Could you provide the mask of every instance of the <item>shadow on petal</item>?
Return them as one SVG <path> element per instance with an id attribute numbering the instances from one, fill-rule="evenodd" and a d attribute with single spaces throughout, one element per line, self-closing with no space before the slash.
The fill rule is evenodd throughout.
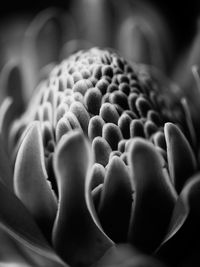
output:
<path id="1" fill-rule="evenodd" d="M 131 180 L 126 166 L 122 160 L 115 155 L 110 161 L 108 165 L 104 183 L 102 190 L 98 213 L 102 226 L 106 234 L 115 242 L 119 243 L 126 242 L 128 228 L 130 217 L 131 208 L 132 202 L 132 194 L 133 192 L 131 184 Z"/>
<path id="2" fill-rule="evenodd" d="M 180 193 L 181 190 L 184 184 L 189 177 L 194 174 L 197 169 L 197 163 L 193 152 L 191 147 L 189 143 L 179 128 L 174 124 L 170 123 L 166 123 L 164 129 L 167 147 L 167 154 L 169 169 L 170 176 L 173 182 L 178 193 Z"/>
<path id="3" fill-rule="evenodd" d="M 14 177 L 14 189 L 16 194 L 22 202 L 27 208 L 33 216 L 36 221 L 44 233 L 48 240 L 51 240 L 51 233 L 53 225 L 57 210 L 57 201 L 53 192 L 47 180 L 48 177 L 47 174 L 44 161 L 44 153 L 43 148 L 42 139 L 39 122 L 33 122 L 29 129 L 20 146 L 18 151 L 16 160 L 15 164 Z"/>
<path id="4" fill-rule="evenodd" d="M 90 166 L 90 153 L 88 145 L 84 136 L 80 131 L 71 131 L 63 136 L 57 146 L 54 157 L 54 168 L 58 186 L 59 204 L 57 216 L 54 226 L 53 233 L 53 245 L 61 257 L 69 264 L 75 266 L 87 266 L 92 264 L 98 260 L 113 244 L 111 240 L 103 233 L 91 212 L 92 206 L 88 207 L 88 203 L 92 203 L 88 199 L 85 186 L 87 173 Z"/>
<path id="5" fill-rule="evenodd" d="M 140 138 L 135 138 L 131 145 L 129 157 L 129 162 L 131 170 L 131 177 L 135 186 L 135 194 L 129 230 L 128 240 L 137 248 L 146 252 L 153 252 L 159 245 L 166 233 L 177 196 L 172 184 L 162 167 L 161 155 L 156 150 L 152 144 Z"/>
<path id="6" fill-rule="evenodd" d="M 51 266 L 59 266 L 64 266 L 62 262 L 49 245 L 29 212 L 16 196 L 2 184 L 0 182 L 0 233 L 1 230 L 5 231 L 5 236 L 9 235 L 8 240 L 9 241 L 11 236 L 14 240 L 14 246 L 19 248 L 24 247 L 23 251 L 28 251 L 29 257 L 34 257 L 34 256 L 46 259 L 49 263 L 53 262 Z M 3 242 L 0 248 L 0 252 L 3 248 Z M 41 265 L 34 264 L 32 266 L 39 266 Z M 50 266 L 44 264 L 40 266 Z"/>
<path id="7" fill-rule="evenodd" d="M 200 264 L 199 249 L 200 251 L 200 227 L 199 229 L 200 221 L 200 174 L 197 174 L 188 181 L 181 192 L 174 209 L 170 224 L 167 235 L 159 248 L 156 253 L 157 256 L 164 261 L 172 266 L 199 266 Z"/>

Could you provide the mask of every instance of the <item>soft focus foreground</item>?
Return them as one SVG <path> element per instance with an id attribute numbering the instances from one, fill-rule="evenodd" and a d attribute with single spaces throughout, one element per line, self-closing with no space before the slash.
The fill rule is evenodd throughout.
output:
<path id="1" fill-rule="evenodd" d="M 199 157 L 199 126 L 198 113 L 199 93 L 197 89 L 188 91 L 192 86 L 189 70 L 192 66 L 196 88 L 200 87 L 198 70 L 193 57 L 199 52 L 196 47 L 183 59 L 185 63 L 184 67 L 178 66 L 174 76 L 178 82 L 181 74 L 185 81 L 180 87 L 165 77 L 168 67 L 170 50 L 166 43 L 170 43 L 164 23 L 156 12 L 149 7 L 137 4 L 133 12 L 129 6 L 102 1 L 96 2 L 80 1 L 80 10 L 67 16 L 53 9 L 43 12 L 32 22 L 24 36 L 22 53 L 13 59 L 2 69 L 1 77 L 0 140 L 0 233 L 1 239 L 0 254 L 1 266 L 180 266 L 200 266 L 199 252 L 200 194 Z M 109 22 L 111 10 L 119 13 L 114 27 Z M 105 46 L 107 43 L 121 51 L 96 47 L 92 45 Z M 74 31 L 77 17 L 83 22 L 78 31 Z M 71 29 L 69 35 L 63 32 L 63 24 Z M 87 16 L 84 12 L 86 6 L 93 16 Z M 63 39 L 80 38 L 72 40 L 63 45 Z M 157 37 L 164 32 L 163 39 Z M 108 41 L 112 34 L 112 41 Z"/>

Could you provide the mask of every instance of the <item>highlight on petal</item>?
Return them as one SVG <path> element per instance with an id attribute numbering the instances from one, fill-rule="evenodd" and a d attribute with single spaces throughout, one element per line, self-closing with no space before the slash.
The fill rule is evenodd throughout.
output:
<path id="1" fill-rule="evenodd" d="M 102 136 L 102 130 L 103 126 L 105 123 L 103 119 L 99 116 L 95 116 L 91 118 L 89 122 L 88 129 L 88 136 L 90 140 L 92 140 L 96 137 L 98 136 Z"/>
<path id="2" fill-rule="evenodd" d="M 113 104 L 107 103 L 105 103 L 101 106 L 99 114 L 105 122 L 109 122 L 117 125 L 118 119 L 119 119 L 119 115 L 116 109 Z"/>
<path id="3" fill-rule="evenodd" d="M 197 165 L 195 157 L 191 147 L 189 143 L 179 128 L 175 125 L 171 123 L 166 123 L 164 129 L 167 147 L 167 154 L 169 170 L 170 176 L 175 185 L 175 187 L 178 193 L 180 192 L 184 184 L 189 177 L 194 174 L 197 169 Z"/>
<path id="4" fill-rule="evenodd" d="M 159 247 L 156 252 L 156 256 L 165 262 L 174 266 L 199 266 L 200 262 L 199 256 L 200 242 L 200 232 L 199 228 L 200 220 L 199 212 L 200 208 L 200 175 L 199 173 L 194 176 L 190 178 L 184 187 L 179 196 L 174 209 L 168 231 L 163 241 Z"/>
<path id="5" fill-rule="evenodd" d="M 189 106 L 188 102 L 186 98 L 182 98 L 181 100 L 181 104 L 183 109 L 183 113 L 186 127 L 185 127 L 187 131 L 187 135 L 193 149 L 195 149 L 197 145 L 196 134 L 195 136 L 195 131 L 193 123 Z"/>
<path id="6" fill-rule="evenodd" d="M 105 139 L 108 143 L 112 149 L 112 150 L 116 150 L 118 146 L 119 141 L 122 139 L 123 139 L 121 131 L 118 126 L 113 123 L 107 123 L 103 126 L 102 135 L 104 139 L 105 137 Z"/>
<path id="7" fill-rule="evenodd" d="M 92 149 L 94 156 L 95 162 L 96 162 L 104 166 L 106 166 L 109 160 L 110 152 L 111 154 L 112 150 L 110 146 L 106 140 L 104 138 L 100 137 L 95 137 L 95 138 L 92 143 Z"/>
<path id="8" fill-rule="evenodd" d="M 139 119 L 134 119 L 130 124 L 130 134 L 131 138 L 136 137 L 140 137 L 145 138 L 144 127 L 144 126 L 141 120 Z"/>
<path id="9" fill-rule="evenodd" d="M 100 106 L 101 108 L 101 103 L 102 95 L 99 89 L 95 88 L 90 88 L 86 93 L 84 98 L 86 106 L 87 106 L 88 112 L 93 113 L 91 114 L 97 115 L 99 114 Z"/>
<path id="10" fill-rule="evenodd" d="M 153 145 L 149 142 L 140 138 L 134 138 L 129 151 L 129 159 L 128 159 L 131 170 L 131 177 L 133 181 L 135 189 L 135 193 L 129 229 L 128 240 L 137 248 L 146 252 L 153 252 L 158 246 L 166 233 L 167 229 L 175 203 L 177 196 L 169 178 L 165 173 L 162 167 L 161 155 L 156 150 Z"/>
<path id="11" fill-rule="evenodd" d="M 100 164 L 96 163 L 94 163 L 92 167 L 90 175 L 91 177 L 91 190 L 95 189 L 98 185 L 103 184 L 105 177 L 105 171 L 104 167 Z"/>
<path id="12" fill-rule="evenodd" d="M 131 182 L 127 168 L 123 161 L 118 157 L 114 156 L 109 162 L 107 169 L 103 186 L 101 196 L 98 212 L 99 219 L 101 223 L 102 227 L 107 235 L 115 242 L 119 243 L 126 242 L 132 202 L 133 201 L 132 197 L 133 191 L 131 184 Z"/>
<path id="13" fill-rule="evenodd" d="M 4 148 L 5 148 L 7 153 L 10 154 L 12 145 L 10 138 L 11 133 L 10 132 L 12 123 L 18 114 L 17 115 L 15 105 L 12 98 L 8 97 L 6 97 L 0 107 L 0 131 L 4 144 Z"/>
<path id="14" fill-rule="evenodd" d="M 54 168 L 58 186 L 59 203 L 57 217 L 54 225 L 53 234 L 53 245 L 60 256 L 69 264 L 75 266 L 87 266 L 92 264 L 95 262 L 113 245 L 111 241 L 102 231 L 94 220 L 92 215 L 88 206 L 89 201 L 87 200 L 85 184 L 86 182 L 86 177 L 90 167 L 90 154 L 88 145 L 83 135 L 80 131 L 72 131 L 62 137 L 56 149 L 54 157 Z"/>
<path id="15" fill-rule="evenodd" d="M 26 134 L 19 148 L 15 164 L 14 175 L 14 189 L 15 193 L 22 202 L 33 216 L 36 221 L 44 233 L 47 238 L 50 239 L 54 220 L 56 216 L 57 206 L 57 202 L 53 191 L 48 181 L 47 180 L 48 176 L 45 167 L 44 159 L 44 155 L 40 125 L 38 122 L 33 122 Z"/>
<path id="16" fill-rule="evenodd" d="M 88 113 L 83 104 L 77 101 L 73 103 L 72 104 L 70 108 L 70 111 L 76 116 L 85 134 L 87 134 L 87 132 L 89 121 L 90 118 Z"/>

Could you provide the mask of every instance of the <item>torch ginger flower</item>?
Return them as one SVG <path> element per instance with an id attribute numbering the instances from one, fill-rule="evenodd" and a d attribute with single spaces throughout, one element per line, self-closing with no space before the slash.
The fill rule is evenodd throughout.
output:
<path id="1" fill-rule="evenodd" d="M 187 102 L 184 98 L 179 101 L 172 89 L 174 85 L 165 82 L 157 71 L 147 66 L 128 62 L 116 52 L 110 49 L 91 48 L 87 50 L 77 52 L 58 64 L 40 81 L 27 107 L 23 101 L 23 95 L 17 94 L 13 87 L 20 84 L 20 73 L 18 67 L 12 65 L 5 70 L 4 79 L 7 75 L 6 93 L 11 97 L 6 98 L 1 107 L 0 130 L 0 179 L 0 234 L 3 245 L 0 247 L 1 265 L 14 264 L 18 266 L 102 266 L 120 264 L 124 266 L 144 264 L 152 266 L 163 266 L 160 262 L 145 255 L 150 255 L 172 266 L 190 266 L 198 261 L 199 217 L 199 190 L 200 178 L 198 172 L 198 143 Z M 128 247 L 117 246 L 121 243 L 129 243 L 135 248 L 136 252 Z"/>

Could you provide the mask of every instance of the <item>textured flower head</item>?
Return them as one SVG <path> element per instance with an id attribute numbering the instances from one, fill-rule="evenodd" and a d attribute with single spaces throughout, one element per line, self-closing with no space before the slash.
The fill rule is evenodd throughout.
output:
<path id="1" fill-rule="evenodd" d="M 9 180 L 9 186 L 31 214 L 45 237 L 51 246 L 65 262 L 73 266 L 83 265 L 88 266 L 97 262 L 109 249 L 114 249 L 115 244 L 128 242 L 145 253 L 154 253 L 164 240 L 177 199 L 177 195 L 182 189 L 186 180 L 196 171 L 196 161 L 190 143 L 195 142 L 192 126 L 186 101 L 179 103 L 174 97 L 171 85 L 166 89 L 155 72 L 143 65 L 129 63 L 116 52 L 109 49 L 92 48 L 88 50 L 77 52 L 53 68 L 47 79 L 42 80 L 36 89 L 27 109 L 22 116 L 11 123 L 9 138 L 9 148 L 14 154 L 14 178 Z M 3 106 L 6 118 L 12 111 L 12 102 L 7 101 Z M 173 124 L 165 122 L 173 121 L 183 129 L 189 138 L 189 143 L 179 128 Z M 179 161 L 187 162 L 183 178 Z M 185 159 L 179 158 L 180 153 L 186 154 Z M 3 127 L 2 132 L 4 137 L 7 128 Z M 186 113 L 187 120 L 183 119 Z"/>
<path id="2" fill-rule="evenodd" d="M 40 77 L 31 77 L 40 81 L 26 108 L 23 94 L 16 93 L 15 86 L 21 92 L 20 73 L 17 65 L 11 64 L 4 69 L 4 83 L 8 97 L 1 106 L 0 129 L 0 236 L 5 245 L 1 247 L 2 261 L 27 266 L 104 266 L 110 265 L 136 266 L 140 264 L 151 266 L 161 266 L 159 262 L 145 255 L 145 253 L 173 266 L 182 266 L 200 262 L 198 258 L 199 223 L 198 206 L 200 177 L 199 179 L 198 140 L 193 125 L 187 101 L 177 96 L 177 87 L 165 79 L 163 75 L 152 67 L 127 61 L 112 49 L 91 48 L 87 50 L 77 51 L 52 68 L 52 64 L 42 70 Z M 139 32 L 139 44 L 144 42 L 146 35 L 136 29 L 136 37 Z M 41 18 L 41 22 L 52 20 L 48 12 Z M 32 53 L 26 61 L 35 62 Z M 33 23 L 32 27 L 37 33 L 37 23 Z M 128 243 L 132 246 L 117 246 L 121 243 Z M 39 49 L 40 39 L 33 44 Z M 31 44 L 34 38 L 30 38 Z"/>
<path id="3" fill-rule="evenodd" d="M 48 79 L 41 82 L 36 91 L 26 113 L 22 117 L 18 123 L 17 130 L 20 131 L 32 121 L 39 120 L 42 124 L 42 128 L 45 151 L 48 155 L 53 151 L 56 144 L 64 134 L 73 129 L 81 129 L 84 133 L 91 141 L 95 151 L 96 161 L 104 166 L 107 165 L 111 151 L 120 155 L 126 160 L 124 152 L 130 138 L 138 136 L 149 139 L 155 139 L 155 132 L 162 140 L 163 130 L 163 126 L 166 121 L 171 121 L 182 122 L 177 116 L 175 106 L 171 109 L 173 98 L 168 96 L 172 94 L 170 84 L 166 96 L 166 89 L 148 72 L 143 65 L 129 63 L 115 52 L 111 50 L 105 50 L 97 48 L 93 48 L 86 51 L 81 51 L 74 54 L 53 69 L 50 74 Z M 101 155 L 97 152 L 99 149 L 105 154 Z"/>

